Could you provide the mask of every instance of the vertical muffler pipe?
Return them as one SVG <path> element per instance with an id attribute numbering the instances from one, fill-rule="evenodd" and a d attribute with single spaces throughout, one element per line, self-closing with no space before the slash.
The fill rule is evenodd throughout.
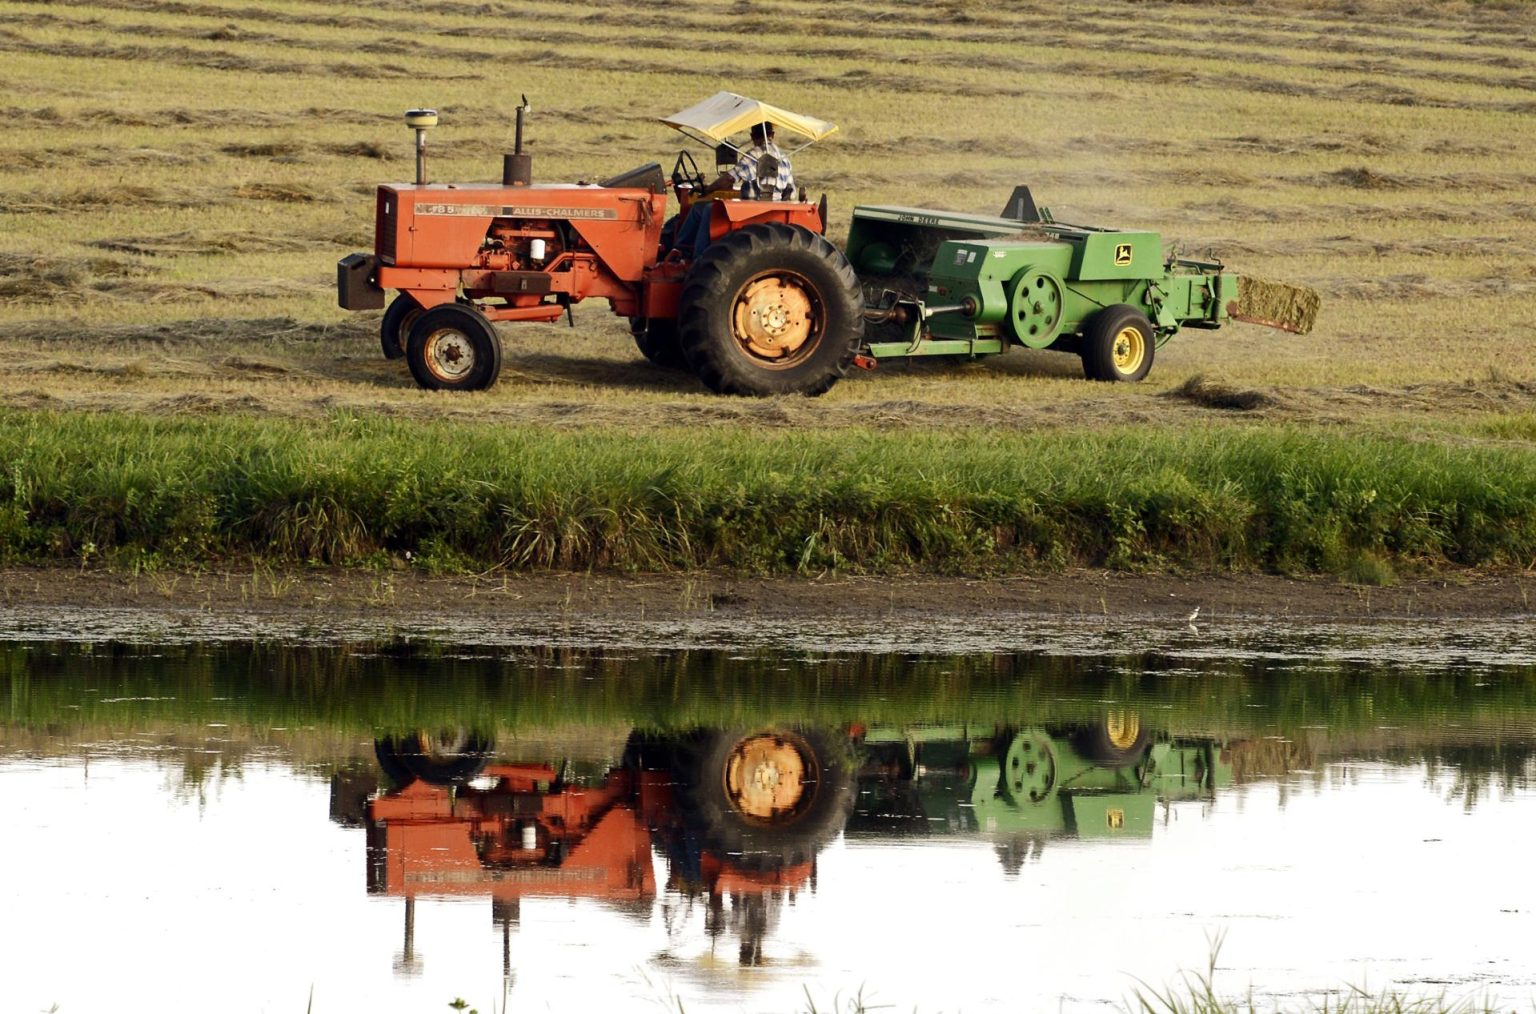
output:
<path id="1" fill-rule="evenodd" d="M 438 124 L 437 111 L 430 109 L 411 109 L 406 112 L 405 117 L 406 125 L 415 131 L 416 171 L 416 185 L 423 186 L 427 185 L 426 166 L 426 131 Z"/>
<path id="2" fill-rule="evenodd" d="M 527 186 L 531 184 L 531 155 L 523 154 L 523 137 L 524 117 L 530 108 L 525 94 L 521 104 L 516 110 L 514 153 L 504 155 L 503 174 L 503 186 Z"/>

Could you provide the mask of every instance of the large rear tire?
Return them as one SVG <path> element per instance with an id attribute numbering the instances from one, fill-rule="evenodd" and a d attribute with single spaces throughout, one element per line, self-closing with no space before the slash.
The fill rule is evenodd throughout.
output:
<path id="1" fill-rule="evenodd" d="M 800 227 L 775 222 L 746 226 L 711 245 L 688 272 L 681 297 L 678 338 L 690 369 L 715 393 L 754 396 L 788 394 L 819 395 L 831 388 L 850 367 L 864 336 L 860 283 L 844 255 L 820 235 Z"/>
<path id="2" fill-rule="evenodd" d="M 1083 330 L 1082 358 L 1085 376 L 1091 380 L 1111 382 L 1136 382 L 1144 379 L 1152 367 L 1155 349 L 1154 331 L 1148 318 L 1140 309 L 1127 304 L 1115 304 L 1100 310 L 1090 318 Z"/>
<path id="3" fill-rule="evenodd" d="M 704 732 L 679 756 L 678 767 L 680 798 L 684 812 L 707 848 L 730 856 L 745 868 L 769 870 L 811 861 L 817 850 L 841 832 L 854 805 L 855 773 L 851 745 L 844 739 L 820 731 L 788 728 Z"/>
<path id="4" fill-rule="evenodd" d="M 406 351 L 407 362 L 418 385 L 427 390 L 471 391 L 485 389 L 494 384 L 501 367 L 502 350 L 499 338 L 489 320 L 471 306 L 452 302 L 424 311 L 411 328 Z"/>

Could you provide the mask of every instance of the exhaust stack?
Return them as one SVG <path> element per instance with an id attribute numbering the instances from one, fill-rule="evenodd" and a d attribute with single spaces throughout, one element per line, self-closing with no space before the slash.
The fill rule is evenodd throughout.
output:
<path id="1" fill-rule="evenodd" d="M 423 186 L 427 185 L 426 166 L 426 131 L 438 124 L 437 111 L 430 109 L 411 109 L 406 112 L 405 119 L 407 127 L 415 131 L 416 173 L 416 185 Z"/>
<path id="2" fill-rule="evenodd" d="M 530 109 L 526 95 L 523 94 L 521 103 L 516 110 L 514 153 L 504 155 L 503 174 L 503 186 L 527 186 L 531 184 L 531 155 L 523 153 L 523 131 L 525 115 Z"/>

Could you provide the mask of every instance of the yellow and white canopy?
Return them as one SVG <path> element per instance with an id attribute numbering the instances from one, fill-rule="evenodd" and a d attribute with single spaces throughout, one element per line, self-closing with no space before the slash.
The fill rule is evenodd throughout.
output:
<path id="1" fill-rule="evenodd" d="M 833 123 L 790 111 L 728 91 L 722 91 L 671 116 L 660 118 L 662 122 L 698 140 L 708 143 L 726 142 L 732 135 L 749 130 L 753 124 L 770 123 L 776 127 L 795 132 L 808 138 L 807 144 L 823 139 L 838 129 Z"/>

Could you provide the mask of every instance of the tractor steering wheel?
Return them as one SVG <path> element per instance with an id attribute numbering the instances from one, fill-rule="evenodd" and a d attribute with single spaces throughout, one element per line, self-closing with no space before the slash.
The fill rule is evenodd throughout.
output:
<path id="1" fill-rule="evenodd" d="M 685 184 L 689 186 L 695 195 L 699 194 L 707 185 L 703 175 L 691 153 L 686 148 L 679 151 L 672 173 L 672 179 L 675 189 Z"/>

